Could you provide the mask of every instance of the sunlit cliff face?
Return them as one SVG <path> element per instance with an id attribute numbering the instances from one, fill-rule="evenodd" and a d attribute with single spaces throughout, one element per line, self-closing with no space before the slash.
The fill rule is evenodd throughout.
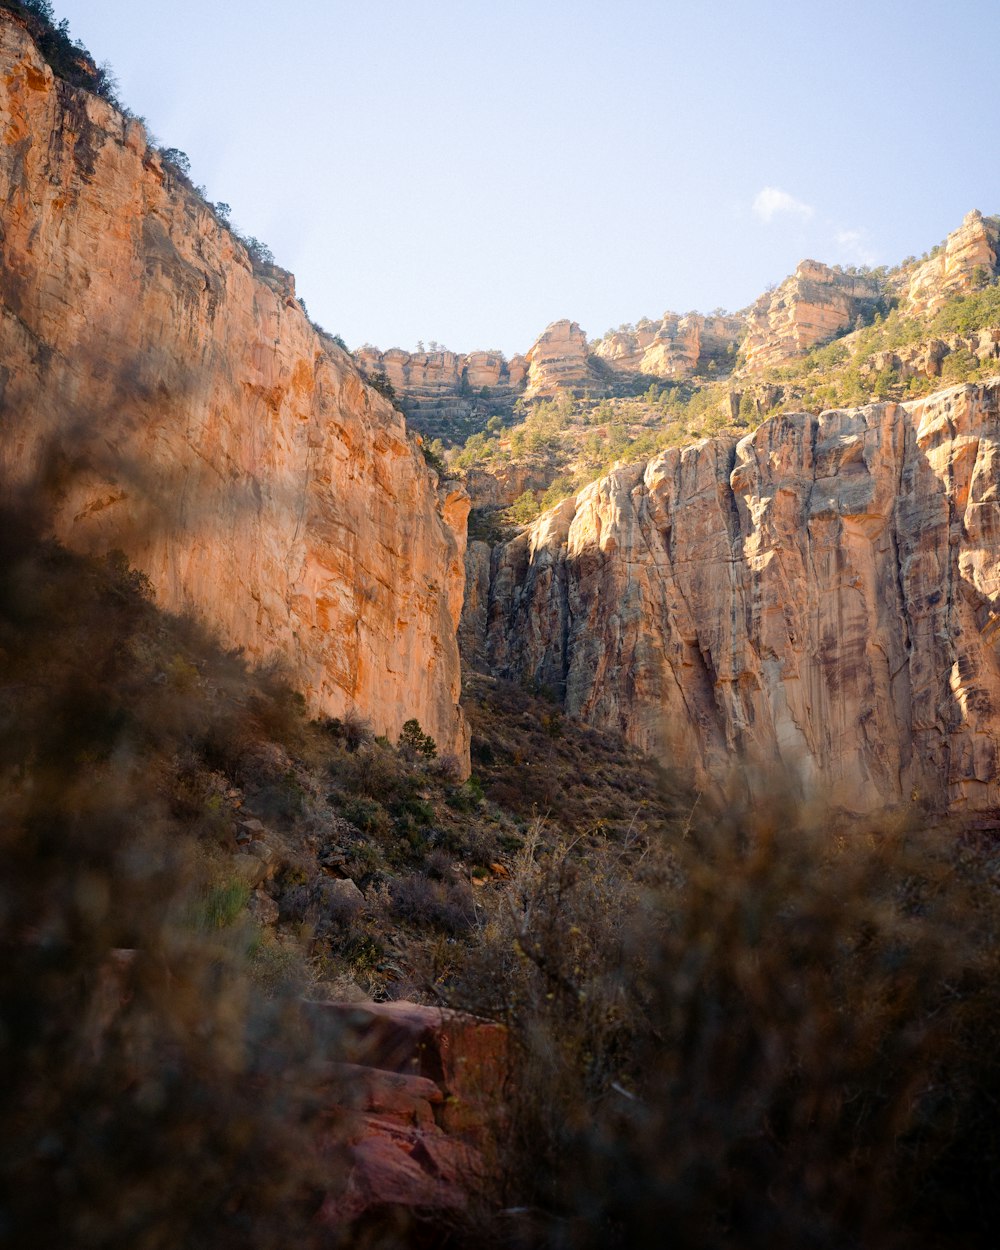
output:
<path id="1" fill-rule="evenodd" d="M 171 609 L 193 609 L 254 658 L 280 658 L 315 710 L 338 715 L 352 708 L 392 737 L 414 716 L 444 750 L 467 760 L 467 741 L 457 706 L 460 677 L 455 632 L 462 602 L 465 502 L 461 491 L 442 492 L 392 405 L 365 386 L 349 357 L 313 331 L 296 301 L 291 276 L 270 267 L 255 270 L 244 248 L 147 145 L 143 128 L 101 100 L 55 80 L 22 27 L 0 12 L 0 110 L 9 121 L 0 160 L 0 199 L 4 204 L 0 336 L 2 346 L 0 462 L 7 487 L 45 485 L 57 534 L 70 545 L 88 549 L 119 548 L 152 578 L 160 603 Z"/>
<path id="2" fill-rule="evenodd" d="M 951 388 L 915 402 L 811 415 L 776 416 L 740 440 L 728 435 L 664 452 L 646 464 L 619 468 L 547 513 L 482 567 L 481 543 L 470 554 L 473 595 L 463 634 L 467 649 L 500 676 L 537 681 L 559 693 L 568 711 L 600 726 L 622 730 L 631 741 L 705 781 L 723 776 L 738 757 L 782 762 L 858 811 L 915 801 L 947 802 L 955 809 L 984 810 L 999 803 L 1000 667 L 994 644 L 1000 617 L 1000 382 Z"/>

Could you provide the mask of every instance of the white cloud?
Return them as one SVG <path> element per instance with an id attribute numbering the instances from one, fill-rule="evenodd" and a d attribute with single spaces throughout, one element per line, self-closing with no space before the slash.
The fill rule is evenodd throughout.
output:
<path id="1" fill-rule="evenodd" d="M 845 257 L 852 262 L 865 265 L 874 266 L 878 259 L 871 249 L 866 231 L 858 229 L 838 229 L 835 233 L 835 241 Z"/>
<path id="2" fill-rule="evenodd" d="M 814 208 L 797 199 L 782 189 L 768 186 L 762 189 L 755 198 L 752 205 L 753 212 L 763 223 L 770 223 L 776 216 L 784 214 L 805 221 L 811 219 L 814 214 Z"/>

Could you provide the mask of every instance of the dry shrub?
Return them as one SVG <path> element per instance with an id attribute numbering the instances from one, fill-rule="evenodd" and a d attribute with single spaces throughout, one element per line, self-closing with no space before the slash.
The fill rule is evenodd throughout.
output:
<path id="1" fill-rule="evenodd" d="M 205 797 L 196 765 L 188 759 L 186 792 L 171 796 L 177 761 L 199 740 L 205 707 L 199 682 L 175 690 L 136 661 L 137 650 L 153 648 L 160 628 L 142 586 L 127 570 L 69 556 L 11 516 L 0 519 L 0 846 L 4 859 L 0 913 L 0 1241 L 12 1246 L 155 1250 L 170 1247 L 277 1247 L 314 1244 L 311 1216 L 335 1168 L 322 1178 L 312 1167 L 315 1074 L 311 1046 L 298 1027 L 295 1001 L 253 991 L 250 929 L 235 924 L 220 928 L 206 908 L 190 828 L 192 811 Z"/>
<path id="2" fill-rule="evenodd" d="M 993 1243 L 992 1186 L 1000 1160 L 995 1107 L 1000 1088 L 1000 993 L 997 980 L 998 895 L 995 862 L 962 853 L 952 834 L 838 825 L 784 797 L 776 784 L 771 799 L 754 807 L 735 802 L 694 819 L 673 854 L 558 847 L 536 828 L 515 868 L 511 893 L 480 931 L 480 949 L 460 980 L 465 1002 L 510 1022 L 517 1057 L 510 1083 L 503 1201 L 534 1213 L 526 1228 L 497 1235 L 498 1242 L 577 1247 L 662 1245 L 666 1229 L 678 1247 L 971 1247 Z"/>

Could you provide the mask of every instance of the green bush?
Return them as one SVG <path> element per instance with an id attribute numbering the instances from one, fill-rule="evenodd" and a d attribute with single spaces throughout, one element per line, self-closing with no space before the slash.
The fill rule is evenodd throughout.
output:
<path id="1" fill-rule="evenodd" d="M 433 759 L 437 754 L 437 746 L 435 740 L 428 734 L 423 731 L 417 719 L 411 718 L 404 723 L 400 732 L 397 744 L 400 750 L 427 759 Z"/>

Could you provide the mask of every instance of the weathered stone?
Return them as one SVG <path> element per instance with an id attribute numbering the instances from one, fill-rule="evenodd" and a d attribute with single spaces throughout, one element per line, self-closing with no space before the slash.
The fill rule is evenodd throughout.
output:
<path id="1" fill-rule="evenodd" d="M 0 163 L 4 279 L 0 285 L 0 356 L 4 361 L 0 469 L 6 493 L 49 485 L 54 531 L 71 547 L 100 552 L 119 547 L 153 582 L 160 604 L 171 610 L 195 610 L 252 660 L 280 653 L 313 710 L 338 716 L 354 708 L 393 739 L 412 716 L 447 750 L 467 761 L 467 741 L 458 706 L 460 671 L 455 635 L 462 602 L 466 498 L 454 484 L 440 492 L 399 412 L 364 384 L 350 356 L 312 329 L 294 296 L 292 277 L 272 267 L 254 268 L 242 244 L 149 148 L 143 127 L 104 101 L 56 81 L 22 26 L 0 10 L 0 115 L 5 121 Z"/>
<path id="2" fill-rule="evenodd" d="M 576 322 L 561 320 L 550 324 L 527 353 L 528 373 L 527 394 L 529 398 L 550 396 L 565 390 L 585 390 L 593 387 L 600 381 L 590 358 L 589 348 L 586 334 Z"/>
<path id="3" fill-rule="evenodd" d="M 859 315 L 870 313 L 876 306 L 881 294 L 878 282 L 873 278 L 841 272 L 813 260 L 803 260 L 795 272 L 774 290 L 760 297 L 749 311 L 743 345 L 745 371 L 750 374 L 758 373 L 805 353 L 809 348 L 827 341 L 839 332 L 853 326 Z"/>
<path id="4" fill-rule="evenodd" d="M 232 857 L 232 866 L 235 876 L 244 881 L 253 889 L 261 885 L 267 874 L 267 865 L 255 855 L 240 853 Z"/>
<path id="5" fill-rule="evenodd" d="M 706 784 L 723 776 L 738 757 L 784 763 L 858 811 L 943 795 L 954 809 L 981 810 L 999 806 L 1000 682 L 1000 381 L 952 388 L 915 402 L 874 404 L 861 409 L 774 417 L 742 440 L 727 436 L 664 452 L 647 463 L 617 470 L 547 513 L 517 539 L 494 552 L 485 653 L 496 676 L 536 680 L 558 691 L 569 713 L 618 732 Z"/>
<path id="6" fill-rule="evenodd" d="M 952 296 L 973 289 L 980 280 L 989 281 L 997 275 L 1000 256 L 1000 227 L 995 219 L 987 219 L 977 210 L 973 210 L 964 218 L 960 227 L 949 235 L 938 252 L 911 271 L 904 294 L 903 311 L 906 315 L 931 316 Z"/>
<path id="7" fill-rule="evenodd" d="M 452 1012 L 407 1002 L 383 1003 L 308 1003 L 317 1045 L 330 1047 L 337 1055 L 354 1053 L 358 1063 L 340 1061 L 328 1065 L 326 1076 L 340 1131 L 335 1141 L 346 1154 L 347 1171 L 344 1183 L 328 1196 L 319 1216 L 321 1224 L 341 1230 L 368 1213 L 388 1209 L 396 1211 L 462 1208 L 471 1191 L 481 1192 L 489 1176 L 482 1149 L 495 1129 L 506 1066 L 505 1030 Z"/>
<path id="8" fill-rule="evenodd" d="M 683 379 L 712 365 L 722 370 L 731 367 L 745 324 L 741 316 L 666 313 L 659 322 L 640 321 L 634 329 L 611 332 L 595 346 L 593 353 L 617 373 L 635 373 L 673 379 Z"/>
<path id="9" fill-rule="evenodd" d="M 263 926 L 274 926 L 279 921 L 279 904 L 262 890 L 257 889 L 251 896 L 247 904 L 248 913 L 258 923 Z"/>
<path id="10" fill-rule="evenodd" d="M 359 909 L 365 902 L 363 893 L 354 881 L 348 878 L 335 878 L 325 880 L 322 884 L 324 899 L 328 904 L 332 903 Z"/>

